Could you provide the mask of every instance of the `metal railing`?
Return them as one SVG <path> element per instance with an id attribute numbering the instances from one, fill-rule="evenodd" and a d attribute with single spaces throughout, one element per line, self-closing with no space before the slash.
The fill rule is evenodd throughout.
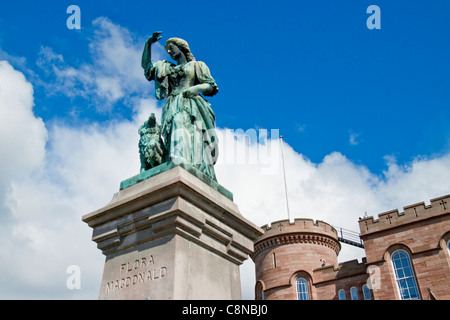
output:
<path id="1" fill-rule="evenodd" d="M 353 231 L 338 227 L 333 227 L 336 229 L 338 236 L 338 240 L 343 243 L 344 243 L 361 248 L 364 248 L 363 240 L 360 238 L 360 234 L 354 231 Z"/>

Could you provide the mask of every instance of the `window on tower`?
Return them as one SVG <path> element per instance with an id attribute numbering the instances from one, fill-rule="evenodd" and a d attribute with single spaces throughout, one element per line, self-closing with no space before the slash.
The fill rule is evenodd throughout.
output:
<path id="1" fill-rule="evenodd" d="M 351 286 L 350 292 L 351 300 L 359 300 L 358 297 L 357 288 L 353 286 L 352 288 Z"/>
<path id="2" fill-rule="evenodd" d="M 309 292 L 308 285 L 307 281 L 303 278 L 299 278 L 296 280 L 297 298 L 299 300 L 309 300 Z"/>
<path id="3" fill-rule="evenodd" d="M 368 285 L 366 284 L 365 283 L 362 287 L 363 294 L 364 300 L 372 300 L 370 289 Z"/>

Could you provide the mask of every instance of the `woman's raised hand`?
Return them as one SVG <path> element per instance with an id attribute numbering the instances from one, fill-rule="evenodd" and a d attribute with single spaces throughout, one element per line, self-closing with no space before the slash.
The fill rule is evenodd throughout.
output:
<path id="1" fill-rule="evenodd" d="M 161 31 L 157 31 L 153 33 L 151 37 L 147 40 L 147 44 L 148 44 L 152 45 L 151 44 L 155 43 L 161 39 L 163 37 L 159 36 L 163 33 Z"/>
<path id="2" fill-rule="evenodd" d="M 159 35 L 163 33 L 161 31 L 157 31 L 152 34 L 152 35 L 147 41 L 145 44 L 144 49 L 142 56 L 141 63 L 142 68 L 145 70 L 147 66 L 151 59 L 151 45 L 156 42 L 163 38 Z"/>

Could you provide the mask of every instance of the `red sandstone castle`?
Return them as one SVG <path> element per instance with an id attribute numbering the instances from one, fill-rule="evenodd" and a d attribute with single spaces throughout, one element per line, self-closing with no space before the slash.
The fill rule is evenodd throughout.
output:
<path id="1" fill-rule="evenodd" d="M 450 299 L 450 195 L 431 200 L 431 205 L 427 206 L 423 203 L 407 206 L 401 214 L 398 210 L 378 214 L 378 219 L 367 217 L 359 219 L 360 237 L 364 245 L 366 256 L 361 263 L 354 260 L 338 264 L 337 259 L 341 246 L 340 239 L 335 228 L 325 222 L 306 219 L 296 219 L 293 223 L 286 220 L 274 222 L 269 226 L 264 226 L 265 234 L 255 242 L 252 258 L 255 263 L 256 272 L 255 299 L 280 300 L 342 300 L 346 299 L 387 300 L 414 299 Z"/>

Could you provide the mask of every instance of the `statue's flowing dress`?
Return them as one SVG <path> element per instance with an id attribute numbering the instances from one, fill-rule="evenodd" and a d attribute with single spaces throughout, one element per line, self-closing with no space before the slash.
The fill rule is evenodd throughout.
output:
<path id="1" fill-rule="evenodd" d="M 145 68 L 146 79 L 155 81 L 155 91 L 157 99 L 166 99 L 162 112 L 161 122 L 162 134 L 167 151 L 167 159 L 177 164 L 186 164 L 191 165 L 213 179 L 217 181 L 213 167 L 218 155 L 218 141 L 215 129 L 215 116 L 210 103 L 199 94 L 191 98 L 185 97 L 182 92 L 195 85 L 207 83 L 211 85 L 212 90 L 208 91 L 207 96 L 213 96 L 219 91 L 214 79 L 211 75 L 209 69 L 205 63 L 194 60 L 181 65 L 176 65 L 166 61 L 150 61 Z"/>

